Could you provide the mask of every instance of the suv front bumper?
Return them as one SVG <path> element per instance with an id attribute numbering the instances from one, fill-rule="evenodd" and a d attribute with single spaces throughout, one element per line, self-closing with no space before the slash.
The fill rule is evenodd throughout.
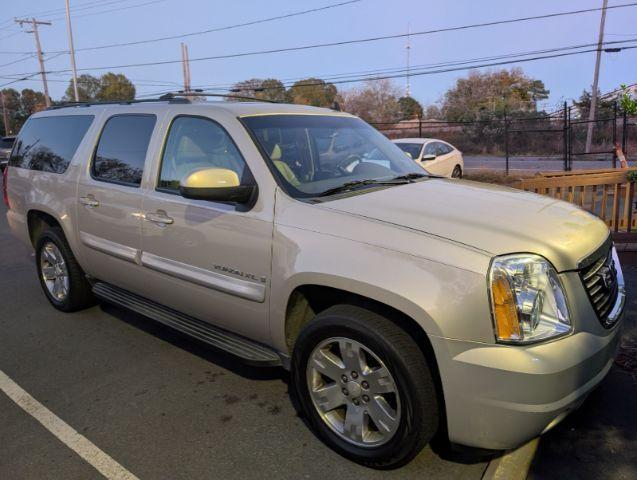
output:
<path id="1" fill-rule="evenodd" d="M 549 430 L 583 402 L 589 392 L 606 376 L 612 365 L 620 337 L 621 318 L 613 328 L 600 334 L 584 331 L 546 343 L 526 346 L 513 346 L 470 342 L 430 336 L 440 372 L 445 402 L 449 437 L 451 442 L 474 447 L 497 450 L 512 449 Z"/>

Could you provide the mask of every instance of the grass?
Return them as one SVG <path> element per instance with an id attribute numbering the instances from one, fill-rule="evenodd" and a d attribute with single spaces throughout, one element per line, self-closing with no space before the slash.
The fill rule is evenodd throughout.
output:
<path id="1" fill-rule="evenodd" d="M 469 180 L 486 183 L 503 185 L 508 186 L 512 186 L 519 181 L 526 178 L 530 178 L 536 176 L 532 173 L 518 173 L 507 175 L 505 173 L 497 171 L 484 169 L 486 170 L 477 170 L 465 171 L 463 178 Z"/>

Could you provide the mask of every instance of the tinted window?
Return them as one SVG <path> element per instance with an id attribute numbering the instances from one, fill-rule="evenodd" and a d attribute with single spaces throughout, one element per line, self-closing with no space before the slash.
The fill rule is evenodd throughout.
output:
<path id="1" fill-rule="evenodd" d="M 0 139 L 0 148 L 6 148 L 10 149 L 12 146 L 14 141 L 14 137 L 7 137 Z"/>
<path id="2" fill-rule="evenodd" d="M 429 142 L 425 147 L 424 151 L 424 155 L 436 155 L 436 146 L 439 144 L 436 142 Z"/>
<path id="3" fill-rule="evenodd" d="M 163 156 L 161 172 L 158 187 L 162 189 L 177 190 L 181 179 L 186 175 L 196 170 L 204 168 L 219 168 L 230 169 L 237 173 L 239 179 L 243 179 L 246 168 L 245 162 L 235 145 L 225 130 L 219 125 L 211 120 L 195 117 L 182 116 L 175 119 L 171 125 Z"/>
<path id="4" fill-rule="evenodd" d="M 105 124 L 96 150 L 92 168 L 92 174 L 96 179 L 136 186 L 140 185 L 147 150 L 156 120 L 155 115 L 120 115 L 111 117 Z"/>
<path id="5" fill-rule="evenodd" d="M 60 116 L 35 118 L 29 119 L 21 131 L 16 141 L 17 143 L 10 160 L 10 165 L 16 167 L 56 173 L 63 173 L 67 168 L 80 143 L 93 120 L 93 116 L 85 115 L 81 116 Z"/>
<path id="6" fill-rule="evenodd" d="M 264 115 L 247 117 L 241 119 L 259 144 L 272 170 L 290 195 L 299 198 L 311 198 L 347 184 L 361 180 L 373 181 L 390 179 L 410 173 L 427 173 L 386 137 L 359 119 L 347 116 L 315 115 Z"/>
<path id="7" fill-rule="evenodd" d="M 411 143 L 397 142 L 396 144 L 400 149 L 409 154 L 412 159 L 418 159 L 420 155 L 422 148 L 422 144 L 418 143 Z"/>

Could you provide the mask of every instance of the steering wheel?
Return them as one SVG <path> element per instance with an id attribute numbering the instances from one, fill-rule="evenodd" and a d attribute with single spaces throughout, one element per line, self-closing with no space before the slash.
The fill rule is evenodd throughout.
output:
<path id="1" fill-rule="evenodd" d="M 355 166 L 362 162 L 362 157 L 357 154 L 350 154 L 343 160 L 337 163 L 336 168 L 342 175 L 348 175 L 352 173 Z"/>

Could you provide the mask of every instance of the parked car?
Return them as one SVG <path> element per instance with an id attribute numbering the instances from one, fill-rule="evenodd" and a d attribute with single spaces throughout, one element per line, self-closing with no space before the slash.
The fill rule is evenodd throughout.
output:
<path id="1" fill-rule="evenodd" d="M 338 452 L 366 466 L 388 468 L 408 463 L 440 429 L 453 443 L 488 449 L 511 449 L 552 428 L 580 404 L 609 371 L 618 342 L 625 295 L 622 271 L 606 224 L 570 203 L 506 188 L 431 176 L 375 129 L 350 114 L 305 106 L 242 102 L 189 102 L 172 100 L 114 105 L 89 105 L 52 109 L 31 115 L 18 136 L 3 183 L 10 231 L 35 249 L 37 276 L 48 301 L 58 310 L 69 312 L 89 307 L 98 299 L 117 304 L 181 331 L 254 365 L 280 365 L 291 370 L 292 388 L 305 417 L 320 438 Z M 345 161 L 349 144 L 356 161 L 353 167 L 321 157 L 336 151 Z M 352 138 L 337 148 L 318 145 L 318 138 Z"/>
<path id="2" fill-rule="evenodd" d="M 412 159 L 423 166 L 430 173 L 447 177 L 461 178 L 464 170 L 464 165 L 462 153 L 450 144 L 441 140 L 426 138 L 405 138 L 392 140 L 400 148 Z"/>
<path id="3" fill-rule="evenodd" d="M 0 138 L 0 169 L 3 173 L 7 164 L 15 138 L 14 136 L 8 136 Z"/>

